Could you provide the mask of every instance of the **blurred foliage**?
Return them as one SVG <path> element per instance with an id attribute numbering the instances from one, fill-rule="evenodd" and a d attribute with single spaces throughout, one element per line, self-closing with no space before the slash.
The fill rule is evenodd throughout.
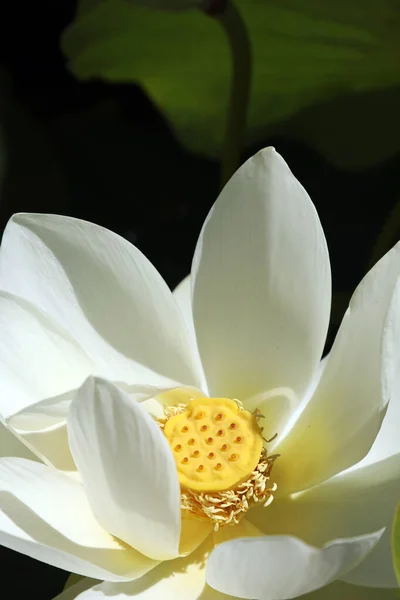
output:
<path id="1" fill-rule="evenodd" d="M 333 3 L 315 0 L 238 0 L 237 4 L 248 27 L 253 46 L 254 76 L 247 131 L 247 144 L 254 144 L 279 130 L 312 145 L 336 165 L 358 168 L 380 162 L 400 149 L 400 122 L 397 115 L 400 96 L 400 35 L 400 8 L 397 0 L 367 0 L 355 3 L 339 0 Z M 135 7 L 125 0 L 79 0 L 77 18 L 64 34 L 62 45 L 72 71 L 80 78 L 101 78 L 113 82 L 139 82 L 155 103 L 167 116 L 178 138 L 191 150 L 215 157 L 219 155 L 224 131 L 230 75 L 228 47 L 222 29 L 217 22 L 196 10 L 174 13 L 159 12 Z"/>
<path id="2" fill-rule="evenodd" d="M 396 511 L 393 524 L 392 537 L 393 561 L 396 574 L 400 586 L 400 504 L 399 504 Z"/>

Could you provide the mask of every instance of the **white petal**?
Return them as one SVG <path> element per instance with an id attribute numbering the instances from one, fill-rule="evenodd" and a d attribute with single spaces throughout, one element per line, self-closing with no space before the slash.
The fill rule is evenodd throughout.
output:
<path id="1" fill-rule="evenodd" d="M 317 389 L 282 443 L 275 448 L 281 455 L 279 466 L 281 485 L 292 491 L 301 490 L 324 480 L 358 462 L 369 450 L 379 431 L 396 378 L 396 369 L 399 361 L 398 348 L 400 337 L 399 325 L 400 315 L 398 309 L 392 311 L 391 304 L 397 297 L 396 287 L 400 269 L 400 244 L 393 249 L 368 273 L 355 291 L 331 351 Z"/>
<path id="2" fill-rule="evenodd" d="M 35 456 L 22 441 L 7 428 L 4 424 L 0 422 L 0 457 L 19 457 L 26 458 L 32 460 L 36 460 Z"/>
<path id="3" fill-rule="evenodd" d="M 80 385 L 93 371 L 93 364 L 81 348 L 68 333 L 47 315 L 25 300 L 6 292 L 0 292 L 0 414 L 5 418 L 36 402 L 59 395 Z"/>
<path id="4" fill-rule="evenodd" d="M 72 404 L 68 419 L 68 428 L 70 447 L 95 515 L 105 529 L 146 555 L 156 559 L 165 559 L 177 556 L 180 532 L 180 489 L 174 458 L 166 440 L 158 426 L 143 408 L 117 387 L 103 380 L 90 378 L 79 390 Z"/>
<path id="5" fill-rule="evenodd" d="M 44 310 L 64 326 L 85 349 L 96 364 L 98 374 L 114 380 L 134 383 L 140 380 L 159 385 L 171 380 L 196 385 L 197 378 L 187 334 L 180 313 L 166 284 L 150 262 L 129 242 L 102 227 L 80 220 L 54 215 L 39 215 L 19 214 L 10 219 L 3 236 L 0 257 L 0 284 L 3 289 L 20 295 Z"/>
<path id="6" fill-rule="evenodd" d="M 186 325 L 189 335 L 192 347 L 192 352 L 197 361 L 199 376 L 199 385 L 202 390 L 206 391 L 208 390 L 206 381 L 198 350 L 193 318 L 191 291 L 191 275 L 188 275 L 175 289 L 173 292 L 173 296 L 177 303 Z"/>
<path id="7" fill-rule="evenodd" d="M 138 581 L 127 584 L 116 584 L 102 583 L 79 595 L 72 597 L 81 600 L 98 600 L 110 597 L 114 600 L 123 600 L 131 598 L 138 600 L 235 600 L 230 596 L 224 595 L 214 590 L 207 585 L 205 579 L 205 567 L 208 553 L 211 546 L 207 542 L 189 556 L 171 561 L 166 561 Z M 68 595 L 67 600 L 73 600 Z M 61 595 L 60 600 L 65 600 Z"/>
<path id="8" fill-rule="evenodd" d="M 76 388 L 63 394 L 53 397 L 31 404 L 8 418 L 8 424 L 20 432 L 43 431 L 47 429 L 65 424 L 67 419 L 72 401 L 76 393 Z"/>
<path id="9" fill-rule="evenodd" d="M 76 393 L 76 389 L 59 396 L 47 399 L 29 406 L 15 414 L 7 420 L 7 426 L 27 444 L 43 462 L 65 471 L 75 471 L 76 467 L 69 448 L 67 432 L 67 418 L 72 401 Z M 134 385 L 118 384 L 128 393 L 134 395 L 136 401 L 148 405 L 153 402 L 161 413 L 157 416 L 163 416 L 162 406 L 153 398 L 160 393 L 160 389 L 146 385 Z"/>
<path id="10" fill-rule="evenodd" d="M 201 520 L 190 518 L 191 517 L 185 518 L 184 514 L 182 515 L 181 530 L 179 549 L 180 556 L 185 556 L 191 553 L 203 543 L 213 532 L 213 526 L 211 522 L 205 522 Z"/>
<path id="11" fill-rule="evenodd" d="M 266 508 L 257 508 L 249 513 L 249 519 L 266 534 L 289 534 L 300 538 L 310 544 L 320 546 L 332 539 L 339 537 L 347 538 L 386 527 L 386 530 L 373 550 L 358 567 L 346 576 L 346 581 L 360 585 L 380 587 L 396 587 L 396 579 L 392 564 L 391 551 L 391 526 L 395 510 L 400 498 L 400 454 L 387 458 L 377 463 L 364 466 L 360 465 L 340 474 L 326 482 L 291 498 L 279 498 L 279 487 L 273 504 Z"/>
<path id="12" fill-rule="evenodd" d="M 243 401 L 245 409 L 251 412 L 258 409 L 263 417 L 261 423 L 264 429 L 263 435 L 265 439 L 271 439 L 268 445 L 268 449 L 269 453 L 274 452 L 276 448 L 280 443 L 282 434 L 296 417 L 296 414 L 300 413 L 309 400 L 318 384 L 324 370 L 326 364 L 327 356 L 320 363 L 314 374 L 309 386 L 303 398 L 299 399 L 291 388 L 277 388 L 254 396 Z M 270 438 L 276 435 L 275 439 Z M 279 470 L 279 461 L 278 463 L 278 472 Z M 276 468 L 273 473 L 276 474 Z"/>
<path id="13" fill-rule="evenodd" d="M 18 432 L 13 429 L 14 433 L 20 436 L 23 441 L 41 461 L 47 465 L 55 467 L 63 471 L 76 471 L 76 467 L 69 448 L 66 423 L 43 431 Z"/>
<path id="14" fill-rule="evenodd" d="M 307 193 L 295 178 L 282 158 L 273 149 L 269 148 L 258 153 L 244 164 L 227 184 L 207 217 L 198 241 L 192 266 L 193 312 L 199 350 L 211 395 L 244 398 L 278 387 L 291 387 L 299 397 L 305 391 L 321 357 L 329 320 L 331 293 L 330 265 L 325 239 L 317 213 Z"/>
<path id="15" fill-rule="evenodd" d="M 314 548 L 297 539 L 284 536 L 278 536 L 237 539 L 217 546 L 210 555 L 207 566 L 207 583 L 220 592 L 254 600 L 284 600 L 296 597 L 324 586 L 336 579 L 360 561 L 372 549 L 379 539 L 381 533 L 374 533 L 356 538 L 344 540 L 335 540 L 321 549 Z"/>
<path id="16" fill-rule="evenodd" d="M 173 294 L 174 298 L 177 303 L 183 317 L 186 325 L 191 337 L 192 343 L 196 344 L 196 337 L 194 327 L 192 307 L 191 290 L 191 276 L 189 275 L 183 279 L 177 287 L 173 290 Z"/>
<path id="17" fill-rule="evenodd" d="M 270 454 L 279 442 L 280 433 L 283 431 L 299 404 L 298 398 L 291 388 L 285 388 L 283 387 L 270 390 L 247 399 L 243 402 L 245 409 L 251 412 L 258 409 L 262 416 L 263 435 L 266 439 L 270 439 L 277 434 L 277 438 L 269 443 L 268 448 Z"/>
<path id="18" fill-rule="evenodd" d="M 23 441 L 41 461 L 48 465 L 64 471 L 72 471 L 76 469 L 69 447 L 66 424 L 69 407 L 77 390 L 73 390 L 61 395 L 38 402 L 27 407 L 7 419 L 7 425 L 11 431 Z"/>
<path id="19" fill-rule="evenodd" d="M 125 548 L 99 526 L 92 513 L 81 485 L 65 474 L 35 462 L 16 458 L 5 458 L 0 460 L 0 544 L 57 567 L 91 577 L 113 581 L 123 581 L 139 577 L 157 564 L 134 550 Z"/>
<path id="20" fill-rule="evenodd" d="M 394 369 L 391 393 L 389 402 L 387 411 L 384 417 L 382 425 L 370 450 L 362 462 L 366 464 L 374 463 L 395 454 L 400 453 L 400 438 L 399 434 L 400 412 L 400 366 L 394 361 Z M 393 356 L 400 360 L 399 345 L 399 335 L 397 331 L 400 300 L 400 284 L 397 282 L 390 309 L 386 321 L 386 327 L 387 335 L 385 341 Z"/>

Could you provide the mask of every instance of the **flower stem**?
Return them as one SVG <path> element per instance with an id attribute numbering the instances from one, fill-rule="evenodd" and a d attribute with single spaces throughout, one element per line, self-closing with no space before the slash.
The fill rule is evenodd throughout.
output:
<path id="1" fill-rule="evenodd" d="M 232 69 L 230 95 L 221 165 L 221 186 L 222 188 L 239 166 L 250 92 L 252 64 L 251 45 L 245 24 L 239 12 L 233 2 L 228 0 L 223 11 L 215 16 L 223 28 L 227 36 L 230 49 Z"/>

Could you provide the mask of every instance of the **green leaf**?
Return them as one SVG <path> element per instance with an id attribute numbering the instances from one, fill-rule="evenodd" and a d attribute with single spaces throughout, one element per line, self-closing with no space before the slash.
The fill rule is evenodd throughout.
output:
<path id="1" fill-rule="evenodd" d="M 311 142 L 332 161 L 355 166 L 377 162 L 400 149 L 400 132 L 397 110 L 400 85 L 400 38 L 399 34 L 400 14 L 398 0 L 366 0 L 362 2 L 305 0 L 239 0 L 237 4 L 248 27 L 253 44 L 254 74 L 246 142 L 251 145 L 278 131 L 292 134 Z M 191 150 L 213 156 L 219 156 L 223 136 L 230 79 L 230 63 L 227 43 L 219 23 L 200 12 L 165 13 L 134 7 L 125 0 L 81 0 L 75 21 L 63 35 L 63 48 L 72 71 L 80 78 L 100 78 L 116 82 L 138 82 L 167 116 L 180 140 Z M 396 88 L 393 98 L 391 88 Z"/>
<path id="2" fill-rule="evenodd" d="M 392 537 L 393 562 L 397 578 L 400 586 L 400 503 L 396 510 L 393 524 Z"/>

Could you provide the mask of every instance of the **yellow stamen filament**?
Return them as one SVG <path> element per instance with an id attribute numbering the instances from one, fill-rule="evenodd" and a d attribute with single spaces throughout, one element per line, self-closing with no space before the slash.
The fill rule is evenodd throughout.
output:
<path id="1" fill-rule="evenodd" d="M 211 493 L 199 493 L 193 490 L 182 490 L 181 497 L 181 508 L 188 514 L 198 519 L 211 520 L 216 532 L 221 526 L 237 524 L 250 508 L 255 505 L 268 506 L 273 500 L 273 495 L 277 488 L 275 482 L 268 485 L 270 474 L 277 455 L 268 457 L 264 448 L 261 454 L 259 463 L 248 479 L 240 484 L 234 489 Z M 218 471 L 222 470 L 222 463 L 215 464 L 214 470 Z"/>

